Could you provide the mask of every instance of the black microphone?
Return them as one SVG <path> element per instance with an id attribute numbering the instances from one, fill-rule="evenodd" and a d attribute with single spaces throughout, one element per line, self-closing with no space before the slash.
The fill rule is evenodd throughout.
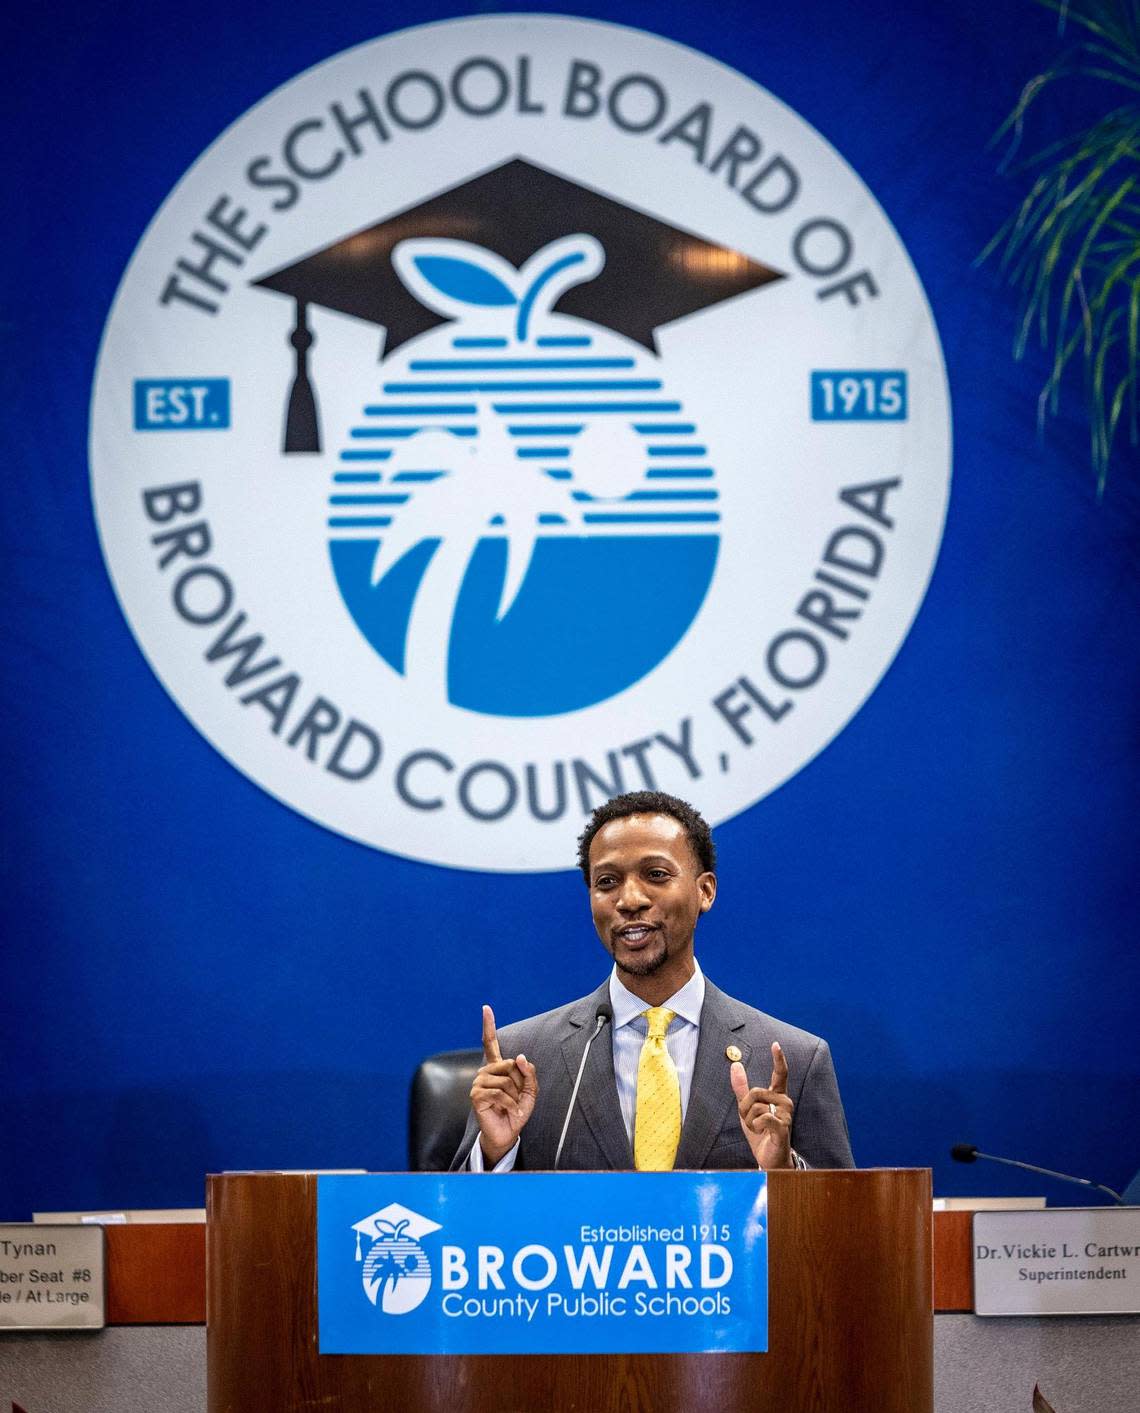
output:
<path id="1" fill-rule="evenodd" d="M 613 1010 L 609 1002 L 602 1002 L 597 1006 L 595 1029 L 588 1039 L 580 1063 L 554 1159 L 553 1170 L 557 1170 L 581 1083 L 587 1058 L 591 1046 L 606 1023 L 612 1024 Z"/>
<path id="2" fill-rule="evenodd" d="M 1095 1189 L 1110 1195 L 1116 1204 L 1123 1204 L 1124 1200 L 1121 1194 L 1106 1186 L 1092 1181 L 1027 1163 L 981 1152 L 972 1144 L 955 1144 L 950 1151 L 950 1155 L 955 1161 L 963 1163 L 972 1163 L 979 1158 L 1014 1167 L 1060 1180 Z"/>

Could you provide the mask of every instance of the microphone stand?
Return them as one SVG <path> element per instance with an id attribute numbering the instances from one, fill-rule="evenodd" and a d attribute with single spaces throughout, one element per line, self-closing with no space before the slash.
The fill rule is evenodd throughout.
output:
<path id="1" fill-rule="evenodd" d="M 1108 1194 L 1117 1205 L 1124 1205 L 1124 1199 L 1122 1195 L 1109 1187 L 1092 1181 L 1024 1162 L 981 1152 L 971 1145 L 957 1144 L 951 1150 L 951 1156 L 956 1162 L 971 1163 L 979 1158 L 1014 1167 L 1037 1174 L 1095 1189 Z"/>
<path id="2" fill-rule="evenodd" d="M 604 1026 L 613 1014 L 608 1008 L 597 1013 L 595 1028 L 586 1043 L 576 1077 L 553 1163 L 553 1170 L 558 1170 L 560 1159 L 583 1076 L 586 1062 L 590 1048 Z"/>

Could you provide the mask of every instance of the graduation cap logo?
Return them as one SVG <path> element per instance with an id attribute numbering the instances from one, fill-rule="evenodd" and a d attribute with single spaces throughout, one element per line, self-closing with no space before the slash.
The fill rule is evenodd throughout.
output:
<path id="1" fill-rule="evenodd" d="M 713 822 L 749 809 L 803 769 L 872 694 L 914 621 L 938 556 L 951 480 L 951 405 L 938 331 L 912 259 L 861 176 L 789 104 L 711 56 L 623 24 L 514 12 L 431 22 L 360 44 L 278 87 L 212 142 L 153 215 L 109 309 L 97 357 L 87 440 L 98 538 L 118 600 L 149 663 L 194 727 L 259 788 L 304 817 L 362 844 L 440 867 L 521 873 L 566 868 L 582 819 L 605 797 L 640 787 L 698 791 Z M 371 1267 L 375 1306 L 349 1282 L 358 1316 L 368 1321 L 413 1280 L 404 1267 L 378 1266 Z M 889 521 L 891 547 L 875 577 L 843 548 L 852 535 L 880 536 Z M 340 1219 L 344 1258 L 359 1235 L 362 1257 L 394 1229 L 351 1231 L 352 1211 Z M 434 1268 L 456 1231 L 417 1239 Z M 789 727 L 768 720 L 800 703 Z"/>
<path id="2" fill-rule="evenodd" d="M 356 1260 L 363 1263 L 362 1280 L 364 1291 L 372 1304 L 388 1314 L 407 1314 L 422 1303 L 430 1289 L 432 1277 L 430 1263 L 420 1243 L 421 1239 L 441 1229 L 440 1225 L 397 1203 L 392 1203 L 354 1224 L 353 1229 L 356 1233 Z M 372 1238 L 366 1252 L 362 1248 L 362 1237 Z"/>
<path id="3" fill-rule="evenodd" d="M 479 712 L 516 717 L 554 715 L 591 705 L 629 687 L 665 657 L 692 623 L 710 584 L 718 554 L 720 514 L 714 455 L 665 373 L 655 334 L 660 327 L 780 279 L 778 272 L 528 163 L 516 159 L 255 282 L 296 300 L 296 369 L 286 417 L 286 451 L 319 450 L 318 403 L 310 375 L 308 305 L 327 306 L 374 322 L 385 330 L 379 381 L 338 453 L 328 500 L 329 549 L 340 594 L 368 644 L 399 674 L 414 679 L 429 697 Z M 586 644 L 578 630 L 577 585 L 603 580 L 652 626 L 632 643 Z"/>
<path id="4" fill-rule="evenodd" d="M 288 453 L 319 451 L 318 405 L 311 380 L 309 352 L 315 340 L 306 315 L 311 305 L 347 314 L 383 328 L 386 358 L 408 341 L 454 316 L 401 277 L 392 256 L 400 243 L 410 238 L 459 239 L 478 246 L 519 270 L 544 246 L 573 233 L 586 232 L 599 241 L 605 252 L 604 267 L 565 284 L 549 307 L 610 329 L 655 352 L 657 328 L 784 277 L 782 273 L 721 245 L 712 243 L 527 161 L 515 159 L 253 281 L 256 287 L 289 296 L 296 302 L 292 340 L 297 362 L 288 403 L 284 450 Z"/>

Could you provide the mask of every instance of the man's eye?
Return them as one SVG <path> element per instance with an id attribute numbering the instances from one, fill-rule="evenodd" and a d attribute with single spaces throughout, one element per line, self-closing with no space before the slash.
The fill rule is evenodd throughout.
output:
<path id="1" fill-rule="evenodd" d="M 669 877 L 668 871 L 663 869 L 658 868 L 650 870 L 649 874 L 650 878 L 658 881 Z"/>
<path id="2" fill-rule="evenodd" d="M 595 879 L 595 888 L 607 888 L 612 887 L 615 881 L 612 876 L 607 875 Z"/>

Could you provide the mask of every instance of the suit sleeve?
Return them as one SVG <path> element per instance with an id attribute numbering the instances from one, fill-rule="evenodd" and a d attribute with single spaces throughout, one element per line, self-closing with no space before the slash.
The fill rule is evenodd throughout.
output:
<path id="1" fill-rule="evenodd" d="M 793 1121 L 792 1146 L 810 1168 L 851 1168 L 855 1166 L 844 1112 L 829 1047 L 826 1042 L 820 1038 L 808 1067 L 796 1106 Z"/>
<path id="2" fill-rule="evenodd" d="M 450 1164 L 450 1172 L 460 1171 L 465 1168 L 470 1151 L 478 1136 L 478 1126 L 473 1112 L 469 1112 L 463 1136 L 458 1149 Z"/>

